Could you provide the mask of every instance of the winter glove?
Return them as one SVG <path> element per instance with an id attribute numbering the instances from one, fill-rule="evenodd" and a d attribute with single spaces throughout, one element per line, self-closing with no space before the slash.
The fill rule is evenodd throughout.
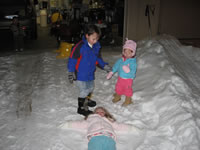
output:
<path id="1" fill-rule="evenodd" d="M 109 78 L 110 80 L 113 74 L 113 72 L 109 72 L 106 78 L 109 80 Z"/>
<path id="2" fill-rule="evenodd" d="M 121 68 L 123 69 L 125 73 L 129 73 L 130 71 L 129 64 L 127 65 L 125 65 Z"/>
<path id="3" fill-rule="evenodd" d="M 107 73 L 112 71 L 112 67 L 108 66 L 110 65 L 106 65 L 105 64 L 104 69 Z"/>
<path id="4" fill-rule="evenodd" d="M 76 81 L 76 76 L 74 72 L 69 72 L 68 75 L 68 79 L 71 84 L 72 84 L 75 79 Z"/>

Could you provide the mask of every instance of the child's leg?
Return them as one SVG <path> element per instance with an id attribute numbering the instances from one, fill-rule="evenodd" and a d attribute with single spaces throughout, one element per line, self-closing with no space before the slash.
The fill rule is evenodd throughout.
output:
<path id="1" fill-rule="evenodd" d="M 114 97 L 112 101 L 114 103 L 115 103 L 121 100 L 121 95 L 119 95 L 116 93 L 113 95 Z"/>
<path id="2" fill-rule="evenodd" d="M 114 103 L 115 103 L 121 100 L 122 91 L 123 89 L 121 88 L 124 88 L 120 85 L 122 85 L 122 81 L 121 78 L 118 78 L 117 82 L 115 86 L 115 94 L 113 95 L 114 97 L 112 101 Z"/>
<path id="3" fill-rule="evenodd" d="M 125 107 L 125 106 L 129 106 L 128 105 L 133 103 L 131 97 L 126 96 L 124 103 L 121 105 Z"/>
<path id="4" fill-rule="evenodd" d="M 19 50 L 18 43 L 18 37 L 17 36 L 13 36 L 14 47 L 15 51 L 18 51 Z"/>
<path id="5" fill-rule="evenodd" d="M 24 37 L 23 36 L 19 36 L 19 47 L 22 52 L 24 48 Z"/>
<path id="6" fill-rule="evenodd" d="M 88 94 L 87 82 L 82 81 L 78 81 L 76 82 L 79 89 L 78 105 L 77 113 L 81 114 L 85 116 L 86 116 L 91 113 L 93 112 L 89 110 L 88 105 L 88 100 L 86 98 Z"/>
<path id="7" fill-rule="evenodd" d="M 122 106 L 128 106 L 128 105 L 133 103 L 132 100 L 132 98 L 131 98 L 133 94 L 132 83 L 133 85 L 133 80 L 127 80 L 124 88 L 124 94 L 126 97 L 124 103 L 123 102 Z"/>
<path id="8" fill-rule="evenodd" d="M 88 106 L 91 107 L 95 107 L 96 106 L 96 102 L 93 100 L 91 100 L 92 93 L 94 89 L 94 80 L 90 81 L 87 81 L 86 85 L 88 90 L 88 92 L 87 90 L 88 94 L 86 98 L 88 99 Z"/>
<path id="9" fill-rule="evenodd" d="M 111 137 L 105 136 L 96 136 L 92 137 L 88 144 L 88 150 L 116 150 L 116 143 Z"/>
<path id="10" fill-rule="evenodd" d="M 124 88 L 124 79 L 120 78 L 119 76 L 115 87 L 115 92 L 119 95 L 123 95 L 124 93 L 123 94 Z"/>
<path id="11" fill-rule="evenodd" d="M 126 106 L 132 103 L 131 97 L 132 97 L 133 92 L 132 88 L 133 80 L 131 79 L 124 79 L 119 77 L 117 83 L 116 82 L 116 86 L 115 90 L 117 94 L 115 99 L 112 100 L 118 102 L 116 101 L 120 101 L 118 100 L 119 98 L 118 94 L 119 95 L 125 95 L 126 97 L 125 101 L 122 105 L 122 106 Z"/>
<path id="12" fill-rule="evenodd" d="M 86 98 L 89 92 L 88 91 L 88 86 L 86 81 L 77 81 L 76 84 L 79 89 L 79 97 L 82 98 Z"/>

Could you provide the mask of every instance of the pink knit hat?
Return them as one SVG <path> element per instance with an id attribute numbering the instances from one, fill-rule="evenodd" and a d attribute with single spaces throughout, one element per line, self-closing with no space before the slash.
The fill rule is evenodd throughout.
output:
<path id="1" fill-rule="evenodd" d="M 128 40 L 128 39 L 127 37 L 124 45 L 123 44 L 123 49 L 131 49 L 132 51 L 136 51 L 136 46 L 137 46 L 136 42 L 135 42 L 132 40 Z"/>
<path id="2" fill-rule="evenodd" d="M 132 40 L 128 40 L 128 38 L 126 38 L 125 44 L 123 46 L 123 55 L 124 53 L 124 49 L 129 49 L 133 51 L 133 56 L 134 56 L 136 52 L 136 48 L 137 46 L 136 42 L 135 42 Z"/>

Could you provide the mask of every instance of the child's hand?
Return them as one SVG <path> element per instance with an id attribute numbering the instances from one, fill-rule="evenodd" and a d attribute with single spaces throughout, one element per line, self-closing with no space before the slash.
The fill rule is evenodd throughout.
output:
<path id="1" fill-rule="evenodd" d="M 68 79 L 71 84 L 72 84 L 75 79 L 76 81 L 76 76 L 74 72 L 69 72 L 68 75 Z"/>
<path id="2" fill-rule="evenodd" d="M 111 78 L 113 74 L 113 72 L 109 72 L 106 78 L 109 80 Z"/>
<path id="3" fill-rule="evenodd" d="M 65 123 L 60 125 L 59 128 L 62 129 L 66 129 L 70 128 L 70 123 L 68 122 Z"/>
<path id="4" fill-rule="evenodd" d="M 112 67 L 108 65 L 106 65 L 105 64 L 104 69 L 107 73 L 111 71 L 112 71 Z"/>
<path id="5" fill-rule="evenodd" d="M 127 65 L 125 65 L 121 68 L 123 69 L 125 73 L 129 73 L 130 71 L 129 64 Z"/>

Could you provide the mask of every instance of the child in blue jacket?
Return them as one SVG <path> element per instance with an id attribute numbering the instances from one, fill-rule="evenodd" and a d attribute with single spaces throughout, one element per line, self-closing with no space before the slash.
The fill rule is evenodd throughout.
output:
<path id="1" fill-rule="evenodd" d="M 69 75 L 68 73 L 68 78 L 71 84 L 76 78 L 76 83 L 79 89 L 78 106 L 77 114 L 78 113 L 86 116 L 91 113 L 93 112 L 89 110 L 88 106 L 92 107 L 96 106 L 96 102 L 90 99 L 92 93 L 94 89 L 95 72 L 97 64 L 107 72 L 111 71 L 111 67 L 107 64 L 109 63 L 104 62 L 100 55 L 100 49 L 101 47 L 99 42 L 98 41 L 101 34 L 101 33 L 98 27 L 94 25 L 90 25 L 86 27 L 85 35 L 80 42 L 79 42 L 72 48 L 70 56 L 68 62 L 68 69 Z"/>

